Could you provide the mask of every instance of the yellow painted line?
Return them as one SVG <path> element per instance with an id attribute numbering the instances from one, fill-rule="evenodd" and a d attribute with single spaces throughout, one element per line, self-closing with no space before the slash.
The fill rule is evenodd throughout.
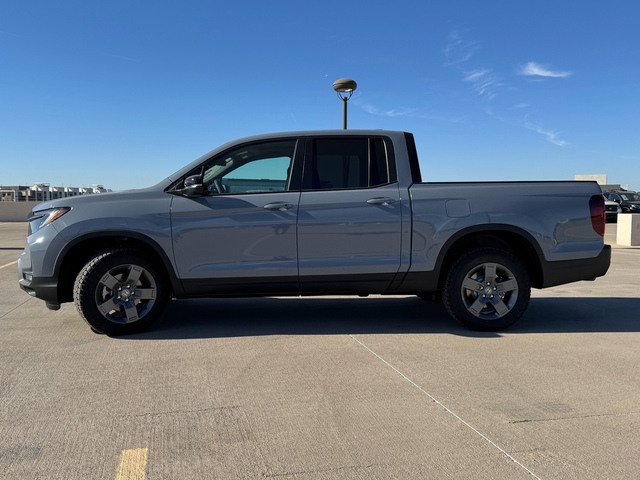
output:
<path id="1" fill-rule="evenodd" d="M 123 450 L 121 454 L 119 467 L 116 475 L 115 480 L 146 480 L 146 471 L 148 452 L 148 448 L 139 448 L 137 449 L 133 449 Z"/>
<path id="2" fill-rule="evenodd" d="M 18 263 L 17 259 L 16 261 L 0 266 L 0 270 L 1 269 L 14 265 Z"/>

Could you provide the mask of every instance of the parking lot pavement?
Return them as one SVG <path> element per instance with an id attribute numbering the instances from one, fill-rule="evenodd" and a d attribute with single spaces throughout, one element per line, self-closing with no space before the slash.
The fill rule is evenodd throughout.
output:
<path id="1" fill-rule="evenodd" d="M 173 302 L 157 327 L 150 332 L 121 339 L 92 334 L 69 303 L 54 313 L 18 289 L 15 262 L 24 241 L 25 225 L 0 223 L 0 479 L 169 479 L 233 478 L 316 479 L 567 479 L 638 478 L 640 411 L 640 316 L 640 248 L 614 246 L 610 273 L 599 279 L 535 292 L 524 318 L 508 332 L 482 334 L 466 331 L 449 319 L 441 305 L 412 297 L 212 299 Z"/>

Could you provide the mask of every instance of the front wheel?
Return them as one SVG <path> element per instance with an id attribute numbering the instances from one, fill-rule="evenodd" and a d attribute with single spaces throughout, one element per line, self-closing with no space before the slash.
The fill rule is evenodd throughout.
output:
<path id="1" fill-rule="evenodd" d="M 466 253 L 451 267 L 446 277 L 442 292 L 442 297 L 445 308 L 452 317 L 470 329 L 482 331 L 496 331 L 506 329 L 520 319 L 529 304 L 531 286 L 529 276 L 523 264 L 514 256 L 506 251 L 494 248 L 479 248 Z"/>
<path id="2" fill-rule="evenodd" d="M 79 313 L 95 332 L 116 336 L 138 333 L 147 329 L 160 317 L 168 300 L 165 281 L 161 271 L 149 259 L 139 252 L 125 249 L 113 249 L 101 253 L 88 262 L 79 273 L 74 284 L 74 301 Z"/>

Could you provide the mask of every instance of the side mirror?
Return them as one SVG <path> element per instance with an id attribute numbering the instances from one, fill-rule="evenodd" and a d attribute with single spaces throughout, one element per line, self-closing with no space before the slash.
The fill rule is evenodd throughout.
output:
<path id="1" fill-rule="evenodd" d="M 184 181 L 184 187 L 181 189 L 176 189 L 173 193 L 180 195 L 190 198 L 193 198 L 202 196 L 204 192 L 204 188 L 201 175 L 194 175 L 187 177 Z"/>

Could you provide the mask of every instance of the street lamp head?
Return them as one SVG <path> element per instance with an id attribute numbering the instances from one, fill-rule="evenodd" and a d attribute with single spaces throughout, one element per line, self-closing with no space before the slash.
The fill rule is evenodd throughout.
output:
<path id="1" fill-rule="evenodd" d="M 333 83 L 333 88 L 336 92 L 338 97 L 343 101 L 343 129 L 347 129 L 347 103 L 350 98 L 357 87 L 357 83 L 353 80 L 348 78 L 340 78 Z"/>
<path id="2" fill-rule="evenodd" d="M 340 78 L 333 83 L 333 88 L 337 93 L 339 97 L 344 99 L 346 95 L 342 95 L 347 93 L 349 98 L 357 88 L 357 84 L 354 80 L 347 78 Z"/>

